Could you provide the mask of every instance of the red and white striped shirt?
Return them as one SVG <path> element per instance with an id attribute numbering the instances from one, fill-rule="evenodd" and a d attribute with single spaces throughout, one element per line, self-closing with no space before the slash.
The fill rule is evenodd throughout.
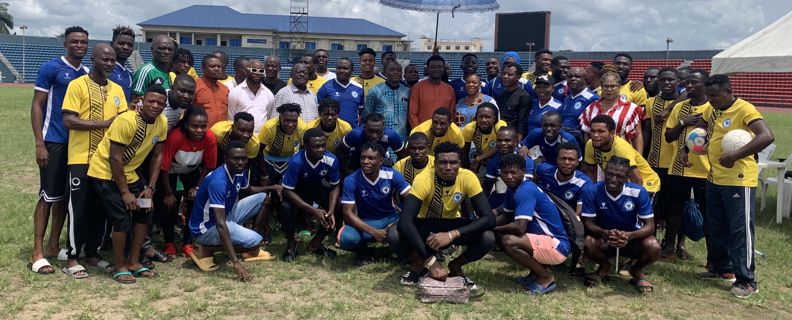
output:
<path id="1" fill-rule="evenodd" d="M 580 116 L 581 129 L 585 132 L 590 132 L 590 124 L 592 119 L 599 114 L 605 114 L 613 118 L 616 124 L 616 134 L 621 137 L 629 141 L 637 135 L 636 129 L 644 117 L 643 107 L 639 106 L 620 97 L 616 105 L 606 111 L 603 107 L 601 99 L 591 103 Z"/>

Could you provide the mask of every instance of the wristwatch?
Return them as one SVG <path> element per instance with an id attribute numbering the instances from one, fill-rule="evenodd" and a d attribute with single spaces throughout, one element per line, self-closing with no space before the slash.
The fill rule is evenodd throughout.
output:
<path id="1" fill-rule="evenodd" d="M 680 119 L 679 122 L 680 126 L 683 126 L 684 128 L 685 124 L 684 121 Z"/>

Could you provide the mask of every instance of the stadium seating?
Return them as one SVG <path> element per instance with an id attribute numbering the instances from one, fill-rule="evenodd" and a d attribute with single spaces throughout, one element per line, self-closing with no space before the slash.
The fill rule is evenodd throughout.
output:
<path id="1" fill-rule="evenodd" d="M 736 95 L 760 106 L 781 107 L 792 107 L 792 73 L 746 73 L 732 76 L 734 90 Z M 25 45 L 25 83 L 35 83 L 39 66 L 48 60 L 63 55 L 63 47 L 54 39 L 39 39 L 37 43 L 29 43 Z M 272 49 L 260 49 L 219 47 L 185 46 L 193 52 L 197 72 L 201 74 L 201 58 L 217 49 L 222 49 L 228 53 L 230 64 L 227 71 L 233 75 L 232 62 L 239 55 L 261 57 L 272 54 Z M 646 69 L 650 67 L 680 67 L 686 60 L 678 59 L 666 60 L 662 59 L 635 59 L 629 78 L 633 80 L 641 80 Z M 0 44 L 0 51 L 22 75 L 22 44 L 17 37 L 4 36 Z M 442 53 L 452 70 L 451 78 L 462 76 L 461 63 L 462 53 Z M 359 74 L 359 65 L 356 52 L 348 51 L 335 51 L 330 54 L 329 67 L 334 67 L 338 59 L 343 56 L 350 57 L 355 63 L 354 74 Z M 426 52 L 399 53 L 399 59 L 406 59 L 422 68 L 423 62 L 432 54 Z M 281 79 L 287 79 L 292 65 L 289 51 L 282 50 L 277 53 L 282 62 Z M 689 66 L 696 69 L 711 70 L 711 59 L 693 59 Z M 610 62 L 610 60 L 588 59 L 572 59 L 570 61 L 571 66 L 585 67 L 595 60 Z M 500 53 L 479 53 L 479 70 L 483 71 L 485 58 L 494 55 L 500 56 Z M 151 52 L 145 48 L 139 51 L 144 61 L 151 61 Z M 83 62 L 86 66 L 90 67 L 90 50 Z M 525 58 L 522 62 L 524 70 L 532 70 Z M 376 60 L 376 66 L 380 67 L 380 55 Z"/>

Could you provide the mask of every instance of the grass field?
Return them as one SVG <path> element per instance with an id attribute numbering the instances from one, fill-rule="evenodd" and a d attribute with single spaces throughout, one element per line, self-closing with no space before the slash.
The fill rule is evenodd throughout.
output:
<path id="1" fill-rule="evenodd" d="M 293 264 L 276 261 L 245 265 L 256 279 L 254 284 L 240 284 L 233 280 L 233 272 L 224 255 L 215 257 L 222 269 L 210 274 L 201 273 L 189 259 L 180 258 L 170 264 L 156 264 L 161 276 L 156 279 L 140 279 L 135 285 L 123 286 L 113 282 L 108 274 L 89 269 L 93 276 L 76 282 L 61 272 L 46 276 L 34 274 L 26 267 L 32 248 L 32 214 L 38 187 L 38 175 L 35 165 L 29 115 L 32 88 L 0 88 L 0 130 L 3 137 L 0 149 L 0 204 L 3 220 L 0 227 L 0 318 L 112 319 L 251 318 L 277 317 L 290 319 L 431 318 L 454 319 L 460 318 L 507 319 L 525 318 L 656 319 L 674 318 L 681 319 L 792 319 L 792 313 L 792 224 L 788 219 L 781 225 L 775 224 L 775 198 L 771 197 L 765 210 L 756 216 L 757 249 L 767 254 L 766 258 L 757 258 L 757 275 L 761 292 L 748 300 L 733 299 L 725 284 L 697 279 L 696 274 L 701 271 L 705 256 L 703 242 L 689 244 L 695 258 L 692 262 L 660 263 L 648 268 L 649 278 L 656 286 L 655 293 L 640 297 L 622 277 L 598 288 L 586 289 L 579 279 L 571 277 L 561 270 L 555 271 L 559 290 L 545 297 L 533 297 L 522 294 L 519 287 L 512 279 L 525 273 L 500 252 L 494 252 L 466 269 L 468 275 L 486 288 L 484 297 L 465 305 L 425 305 L 416 300 L 414 289 L 401 287 L 397 282 L 404 271 L 402 267 L 386 263 L 377 263 L 360 268 L 352 267 L 352 254 L 341 254 L 336 260 L 324 260 L 302 254 Z M 776 134 L 777 156 L 785 156 L 792 151 L 792 115 L 764 114 Z M 283 239 L 277 236 L 270 250 L 277 255 L 283 251 Z M 62 263 L 50 259 L 57 271 L 62 267 Z"/>

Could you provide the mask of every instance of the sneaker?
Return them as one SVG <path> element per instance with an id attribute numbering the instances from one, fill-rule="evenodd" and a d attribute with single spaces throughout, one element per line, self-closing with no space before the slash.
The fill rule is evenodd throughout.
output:
<path id="1" fill-rule="evenodd" d="M 718 273 L 707 271 L 708 272 L 703 272 L 699 274 L 701 278 L 705 279 L 720 280 L 730 283 L 734 283 L 736 281 L 736 277 L 734 273 Z"/>
<path id="2" fill-rule="evenodd" d="M 401 277 L 400 282 L 401 285 L 409 286 L 413 286 L 418 284 L 420 278 L 425 276 L 428 275 L 428 269 L 424 268 L 422 268 L 420 272 L 415 272 L 409 271 L 407 272 Z"/>
<path id="3" fill-rule="evenodd" d="M 171 256 L 175 256 L 176 255 L 176 251 L 175 244 L 171 242 L 169 243 L 165 243 L 165 247 L 163 252 L 167 255 Z"/>
<path id="4" fill-rule="evenodd" d="M 286 262 L 291 262 L 295 260 L 297 256 L 297 252 L 296 249 L 292 249 L 294 250 L 286 250 L 281 256 L 281 260 L 285 261 Z"/>
<path id="5" fill-rule="evenodd" d="M 181 249 L 182 253 L 187 257 L 190 257 L 190 254 L 193 252 L 194 248 L 192 244 L 184 244 Z"/>
<path id="6" fill-rule="evenodd" d="M 470 291 L 474 291 L 478 290 L 478 287 L 475 282 L 471 279 L 465 276 L 463 278 L 465 284 L 468 288 Z"/>
<path id="7" fill-rule="evenodd" d="M 749 284 L 739 283 L 741 284 L 735 284 L 730 291 L 735 297 L 743 299 L 749 298 L 751 296 L 756 293 L 758 293 L 758 289 L 753 286 Z"/>
<path id="8" fill-rule="evenodd" d="M 338 254 L 333 250 L 329 248 L 326 245 L 322 244 L 319 247 L 311 251 L 311 253 L 321 256 L 332 258 L 335 258 Z"/>

